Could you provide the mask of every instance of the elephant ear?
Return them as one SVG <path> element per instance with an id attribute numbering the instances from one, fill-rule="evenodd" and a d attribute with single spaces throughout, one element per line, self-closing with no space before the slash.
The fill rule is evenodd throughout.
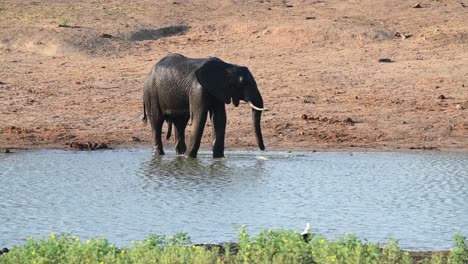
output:
<path id="1" fill-rule="evenodd" d="M 222 101 L 227 104 L 231 103 L 231 99 L 233 90 L 229 83 L 229 73 L 230 65 L 218 59 L 208 59 L 195 73 L 198 81 L 211 95 L 215 96 L 218 100 Z"/>

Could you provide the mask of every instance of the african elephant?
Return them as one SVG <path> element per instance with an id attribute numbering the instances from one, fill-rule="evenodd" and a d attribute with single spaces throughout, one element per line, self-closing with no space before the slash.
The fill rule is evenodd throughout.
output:
<path id="1" fill-rule="evenodd" d="M 226 113 L 225 104 L 233 103 L 237 107 L 241 100 L 247 101 L 252 108 L 252 117 L 257 144 L 261 150 L 265 150 L 261 129 L 261 115 L 263 110 L 263 100 L 253 76 L 247 67 L 227 63 L 218 58 L 188 58 L 179 54 L 170 54 L 163 58 L 153 66 L 145 78 L 143 93 L 144 120 L 149 119 L 152 129 L 154 141 L 153 154 L 164 155 L 163 147 L 161 138 L 162 128 L 164 121 L 174 124 L 176 140 L 175 147 L 177 154 L 185 154 L 186 157 L 195 158 L 198 152 L 208 113 L 212 121 L 213 135 L 213 157 L 217 158 L 224 157 L 224 148 L 226 121 Z M 189 144 L 187 149 L 185 142 L 185 129 L 190 118 L 193 128 Z"/>

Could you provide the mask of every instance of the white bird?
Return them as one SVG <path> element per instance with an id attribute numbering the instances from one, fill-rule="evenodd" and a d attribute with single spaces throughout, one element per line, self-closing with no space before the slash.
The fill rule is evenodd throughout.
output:
<path id="1" fill-rule="evenodd" d="M 308 223 L 307 222 L 304 230 L 301 234 L 301 235 L 306 243 L 307 241 L 308 243 L 309 236 L 310 224 Z"/>

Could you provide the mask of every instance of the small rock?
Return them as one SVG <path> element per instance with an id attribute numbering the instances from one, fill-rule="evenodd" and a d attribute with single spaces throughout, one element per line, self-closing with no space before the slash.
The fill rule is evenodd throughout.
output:
<path id="1" fill-rule="evenodd" d="M 105 34 L 101 34 L 100 37 L 103 38 L 110 38 L 114 37 L 110 34 L 104 33 Z"/>
<path id="2" fill-rule="evenodd" d="M 288 3 L 287 4 L 286 2 L 285 7 L 290 8 L 294 7 L 292 4 Z"/>
<path id="3" fill-rule="evenodd" d="M 441 95 L 438 97 L 438 99 L 442 99 L 443 100 L 447 98 L 443 95 Z"/>
<path id="4" fill-rule="evenodd" d="M 5 247 L 6 248 L 1 249 L 0 251 L 0 255 L 4 254 L 9 252 L 9 249 Z"/>
<path id="5" fill-rule="evenodd" d="M 302 114 L 301 118 L 305 120 L 309 119 L 307 118 L 309 117 L 305 114 Z"/>
<path id="6" fill-rule="evenodd" d="M 351 124 L 356 123 L 349 117 L 345 119 L 344 122 Z"/>
<path id="7" fill-rule="evenodd" d="M 402 124 L 407 124 L 407 122 L 406 121 L 402 121 Z"/>
<path id="8" fill-rule="evenodd" d="M 76 81 L 75 84 L 80 85 L 82 83 L 80 81 Z"/>
<path id="9" fill-rule="evenodd" d="M 389 58 L 380 58 L 378 61 L 378 62 L 383 63 L 389 63 L 394 62 Z"/>
<path id="10" fill-rule="evenodd" d="M 133 136 L 132 138 L 131 136 L 131 141 L 136 142 L 141 142 L 141 139 L 138 137 Z"/>
<path id="11" fill-rule="evenodd" d="M 0 85 L 5 85 L 7 83 L 0 81 Z"/>
<path id="12" fill-rule="evenodd" d="M 463 110 L 464 108 L 461 104 L 457 104 L 456 107 L 457 110 Z"/>
<path id="13" fill-rule="evenodd" d="M 307 20 L 314 20 L 317 18 L 313 16 L 308 16 L 304 18 Z"/>
<path id="14" fill-rule="evenodd" d="M 70 144 L 70 148 L 77 150 L 83 150 L 83 148 L 82 144 L 81 144 L 77 142 L 73 142 Z"/>
<path id="15" fill-rule="evenodd" d="M 422 8 L 422 5 L 420 3 L 418 3 L 416 4 L 411 8 Z"/>
<path id="16" fill-rule="evenodd" d="M 11 153 L 12 152 L 8 149 L 5 149 L 4 153 L 9 154 L 7 153 Z"/>
<path id="17" fill-rule="evenodd" d="M 400 38 L 405 39 L 412 37 L 412 35 L 410 34 L 405 34 L 398 32 L 397 33 L 396 31 L 395 36 Z"/>
<path id="18" fill-rule="evenodd" d="M 102 143 L 98 146 L 100 150 L 101 149 L 108 149 L 109 148 L 107 144 L 106 143 Z"/>

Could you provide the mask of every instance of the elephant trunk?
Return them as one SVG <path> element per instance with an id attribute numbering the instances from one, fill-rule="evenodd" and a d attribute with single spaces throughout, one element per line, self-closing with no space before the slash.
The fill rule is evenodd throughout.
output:
<path id="1" fill-rule="evenodd" d="M 256 138 L 258 146 L 259 146 L 260 150 L 265 150 L 262 133 L 261 130 L 261 121 L 262 111 L 266 109 L 264 109 L 263 100 L 261 95 L 258 91 L 258 89 L 255 89 L 256 93 L 254 93 L 249 96 L 247 101 L 252 108 L 252 120 L 254 128 Z"/>
<path id="2" fill-rule="evenodd" d="M 261 119 L 262 111 L 257 111 L 259 110 L 252 109 L 252 116 L 255 133 L 256 138 L 258 146 L 259 146 L 260 150 L 265 150 L 261 129 Z"/>

